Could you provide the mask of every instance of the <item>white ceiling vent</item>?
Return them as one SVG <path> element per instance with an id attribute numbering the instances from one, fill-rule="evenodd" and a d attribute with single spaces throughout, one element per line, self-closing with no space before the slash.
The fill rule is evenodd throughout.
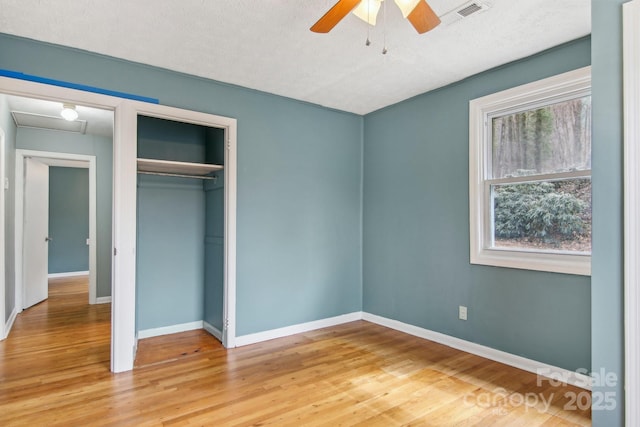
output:
<path id="1" fill-rule="evenodd" d="M 445 15 L 440 16 L 442 23 L 449 25 L 453 23 L 461 20 L 482 11 L 489 9 L 489 5 L 485 3 L 477 1 L 470 1 L 472 2 L 467 2 L 444 14 Z"/>
<path id="2" fill-rule="evenodd" d="M 60 117 L 29 113 L 25 112 L 13 111 L 11 113 L 17 127 L 33 128 L 53 130 L 64 131 L 85 134 L 87 123 L 85 120 L 67 121 Z"/>

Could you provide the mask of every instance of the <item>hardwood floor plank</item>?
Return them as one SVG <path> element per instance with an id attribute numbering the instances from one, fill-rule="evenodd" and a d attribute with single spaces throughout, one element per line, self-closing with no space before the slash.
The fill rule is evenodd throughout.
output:
<path id="1" fill-rule="evenodd" d="M 19 314 L 9 339 L 0 343 L 0 425 L 5 426 L 94 426 L 186 426 L 193 425 L 238 426 L 261 425 L 288 426 L 419 426 L 587 426 L 591 424 L 589 408 L 569 410 L 570 393 L 590 396 L 588 392 L 571 386 L 553 387 L 547 382 L 538 383 L 535 375 L 438 344 L 365 322 L 359 321 L 234 349 L 225 349 L 213 337 L 201 330 L 140 340 L 135 371 L 117 374 L 109 372 L 110 342 L 110 304 L 88 305 L 86 279 L 52 280 L 48 300 Z"/>

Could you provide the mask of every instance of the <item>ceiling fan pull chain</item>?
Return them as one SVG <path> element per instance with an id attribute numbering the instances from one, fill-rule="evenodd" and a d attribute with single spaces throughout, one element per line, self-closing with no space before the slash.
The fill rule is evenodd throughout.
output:
<path id="1" fill-rule="evenodd" d="M 370 19 L 370 9 L 371 3 L 369 2 L 367 2 L 367 38 L 365 44 L 365 46 L 369 46 L 371 44 L 370 37 L 370 24 L 368 23 Z"/>
<path id="2" fill-rule="evenodd" d="M 386 7 L 386 2 L 383 1 L 383 48 L 382 53 L 384 56 L 387 52 L 386 41 L 386 27 L 387 29 L 386 22 L 386 15 L 387 15 L 386 11 L 387 5 Z"/>

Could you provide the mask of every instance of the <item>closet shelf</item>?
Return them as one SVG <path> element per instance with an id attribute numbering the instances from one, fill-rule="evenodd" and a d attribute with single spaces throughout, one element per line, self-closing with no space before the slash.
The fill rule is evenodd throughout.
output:
<path id="1" fill-rule="evenodd" d="M 138 172 L 143 173 L 181 176 L 185 177 L 204 178 L 210 177 L 212 173 L 223 169 L 222 165 L 207 164 L 153 159 L 137 158 L 137 166 Z"/>

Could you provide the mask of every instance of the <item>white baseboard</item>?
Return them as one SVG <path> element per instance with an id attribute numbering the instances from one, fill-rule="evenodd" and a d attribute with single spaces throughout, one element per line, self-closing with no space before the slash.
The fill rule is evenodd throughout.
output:
<path id="1" fill-rule="evenodd" d="M 223 335 L 221 331 L 212 325 L 205 321 L 203 323 L 203 328 L 217 339 L 222 342 Z"/>
<path id="2" fill-rule="evenodd" d="M 251 334 L 236 337 L 235 343 L 237 347 L 243 346 L 260 342 L 292 335 L 341 324 L 363 319 L 362 318 L 363 312 L 355 312 L 338 316 L 280 328 Z"/>
<path id="3" fill-rule="evenodd" d="M 112 297 L 111 296 L 107 296 L 105 297 L 97 297 L 96 300 L 96 304 L 100 304 L 111 303 L 112 299 Z"/>
<path id="4" fill-rule="evenodd" d="M 78 271 L 74 272 L 53 273 L 48 274 L 48 278 L 59 278 L 70 277 L 83 276 L 87 276 L 89 275 L 89 271 Z"/>
<path id="5" fill-rule="evenodd" d="M 472 354 L 540 375 L 554 381 L 564 382 L 591 391 L 592 378 L 583 373 L 571 371 L 468 341 L 395 320 L 364 312 L 354 312 L 338 316 L 236 337 L 236 346 L 243 346 L 292 335 L 360 320 L 367 321 L 424 339 L 432 341 Z M 139 331 L 136 337 L 140 339 L 198 329 L 204 329 L 218 339 L 222 341 L 222 332 L 208 323 L 203 321 L 187 323 Z M 15 310 L 12 318 L 15 318 Z"/>
<path id="6" fill-rule="evenodd" d="M 552 380 L 564 382 L 587 390 L 591 390 L 592 379 L 588 375 L 556 367 L 543 363 L 464 340 L 409 324 L 368 313 L 363 313 L 362 319 L 383 326 L 425 339 L 429 340 L 495 361 L 543 376 Z"/>
<path id="7" fill-rule="evenodd" d="M 4 333 L 5 331 L 5 336 L 1 338 L 4 339 L 8 336 L 17 316 L 18 312 L 18 310 L 14 307 L 9 318 L 6 323 Z"/>
<path id="8" fill-rule="evenodd" d="M 203 320 L 198 321 L 156 328 L 149 329 L 138 331 L 138 339 L 142 339 L 152 337 L 170 334 L 188 331 L 198 329 L 203 329 Z"/>

